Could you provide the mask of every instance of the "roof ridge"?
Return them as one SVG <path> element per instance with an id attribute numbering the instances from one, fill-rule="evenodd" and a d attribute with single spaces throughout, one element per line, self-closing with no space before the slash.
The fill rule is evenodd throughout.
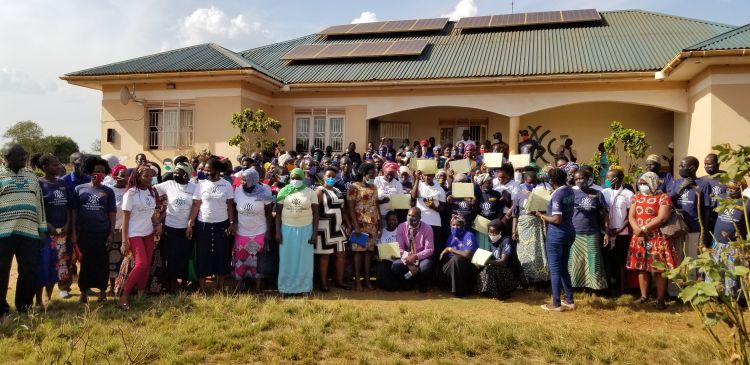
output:
<path id="1" fill-rule="evenodd" d="M 268 44 L 252 48 L 243 51 L 237 52 L 243 56 L 241 57 L 246 57 L 245 54 L 254 51 L 274 46 L 276 46 L 293 42 L 299 41 L 309 37 L 316 36 L 318 35 L 314 33 L 310 34 L 309 34 L 288 40 Z"/>
<path id="2" fill-rule="evenodd" d="M 255 61 L 241 56 L 234 52 L 218 44 L 214 43 L 208 43 L 209 46 L 233 62 L 242 67 L 253 68 L 270 77 L 278 81 L 284 82 L 281 78 L 274 74 L 264 67 L 259 64 Z"/>
<path id="3" fill-rule="evenodd" d="M 691 46 L 684 49 L 685 51 L 696 50 L 700 50 L 700 49 L 715 43 L 728 39 L 746 31 L 750 31 L 750 23 L 743 26 L 740 26 L 733 29 L 710 38 Z"/>
<path id="4" fill-rule="evenodd" d="M 70 76 L 75 74 L 82 73 L 87 71 L 104 67 L 117 65 L 152 57 L 160 55 L 168 54 L 186 50 L 192 48 L 205 47 L 209 46 L 214 43 L 203 43 L 195 45 L 187 46 L 170 50 L 154 53 L 149 54 L 142 56 L 128 59 L 120 61 L 97 66 L 84 69 L 64 74 L 66 76 Z"/>
<path id="5" fill-rule="evenodd" d="M 622 9 L 620 10 L 616 10 L 600 11 L 600 13 L 611 13 L 634 12 L 638 12 L 646 14 L 650 14 L 664 17 L 691 21 L 711 25 L 734 29 L 738 26 L 729 24 L 688 17 L 665 13 L 647 10 L 639 9 Z"/>

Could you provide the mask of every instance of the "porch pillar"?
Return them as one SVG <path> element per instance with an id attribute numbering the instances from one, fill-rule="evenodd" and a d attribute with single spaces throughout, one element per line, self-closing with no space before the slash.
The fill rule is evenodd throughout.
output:
<path id="1" fill-rule="evenodd" d="M 509 126 L 508 141 L 510 154 L 517 154 L 519 133 L 520 127 L 520 122 L 521 116 L 513 116 L 509 118 Z"/>

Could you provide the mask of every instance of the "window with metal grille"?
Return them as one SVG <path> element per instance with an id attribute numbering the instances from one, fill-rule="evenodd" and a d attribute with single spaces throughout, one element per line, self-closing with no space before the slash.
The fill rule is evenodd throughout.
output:
<path id="1" fill-rule="evenodd" d="M 343 151 L 344 136 L 345 110 L 342 108 L 315 108 L 313 109 L 297 109 L 295 112 L 295 118 L 294 145 L 296 150 L 303 151 L 309 151 L 311 147 L 323 149 L 330 145 L 335 153 Z"/>
<path id="2" fill-rule="evenodd" d="M 163 101 L 159 102 L 151 102 L 147 105 L 149 118 L 146 131 L 149 149 L 161 149 L 165 150 L 176 149 L 189 148 L 193 146 L 194 114 L 194 103 L 183 101 Z"/>

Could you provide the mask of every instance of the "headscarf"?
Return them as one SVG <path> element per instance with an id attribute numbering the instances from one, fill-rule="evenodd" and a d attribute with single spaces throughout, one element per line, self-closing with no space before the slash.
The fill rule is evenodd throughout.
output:
<path id="1" fill-rule="evenodd" d="M 469 152 L 475 152 L 476 150 L 476 146 L 472 144 L 467 144 L 469 145 L 465 145 L 464 150 L 464 158 L 469 158 Z"/>
<path id="2" fill-rule="evenodd" d="M 482 174 L 477 174 L 474 179 L 476 184 L 481 187 L 482 185 L 483 184 L 488 181 L 492 179 L 491 178 L 490 174 L 486 173 L 480 173 Z"/>
<path id="3" fill-rule="evenodd" d="M 264 171 L 269 171 L 270 167 L 271 167 L 271 163 L 269 162 L 267 162 L 263 164 Z"/>
<path id="4" fill-rule="evenodd" d="M 561 169 L 565 172 L 570 175 L 572 173 L 578 170 L 579 170 L 579 165 L 576 163 L 572 162 L 568 162 L 567 164 L 561 167 Z"/>
<path id="5" fill-rule="evenodd" d="M 118 164 L 113 167 L 111 172 L 111 176 L 114 177 L 121 171 L 123 170 L 127 170 L 127 167 L 121 164 Z"/>
<path id="6" fill-rule="evenodd" d="M 400 166 L 398 172 L 399 170 L 399 174 L 401 174 L 405 173 L 409 175 L 411 175 L 411 171 L 408 166 Z"/>
<path id="7" fill-rule="evenodd" d="M 654 154 L 650 154 L 652 155 L 647 156 L 646 161 L 656 162 L 657 163 L 661 163 L 661 159 L 659 155 Z"/>
<path id="8" fill-rule="evenodd" d="M 463 215 L 459 214 L 453 214 L 451 218 L 451 224 L 456 223 L 462 223 L 465 227 L 466 225 L 466 219 Z"/>
<path id="9" fill-rule="evenodd" d="M 396 172 L 399 170 L 399 166 L 397 163 L 393 162 L 385 162 L 382 167 L 382 171 L 386 173 L 391 172 Z"/>
<path id="10" fill-rule="evenodd" d="M 263 201 L 271 201 L 273 197 L 271 191 L 269 187 L 265 185 L 259 184 L 259 175 L 255 168 L 250 168 L 243 171 L 242 175 L 245 179 L 245 183 L 243 187 L 243 191 L 248 197 L 254 197 L 258 200 Z M 244 189 L 246 187 L 252 187 L 254 186 L 253 190 L 249 192 Z"/>
<path id="11" fill-rule="evenodd" d="M 290 162 L 293 162 L 293 158 L 290 154 L 286 153 L 278 157 L 278 165 L 283 168 L 285 168 L 286 164 Z"/>
<path id="12" fill-rule="evenodd" d="M 454 181 L 457 182 L 467 182 L 468 178 L 467 174 L 461 173 L 454 176 Z"/>
<path id="13" fill-rule="evenodd" d="M 277 202 L 283 203 L 284 200 L 287 196 L 303 190 L 305 188 L 304 183 L 298 187 L 294 187 L 291 183 L 291 176 L 297 175 L 300 179 L 304 179 L 304 174 L 303 170 L 299 168 L 294 168 L 290 173 L 290 183 L 285 186 L 278 192 L 277 197 Z"/>
<path id="14" fill-rule="evenodd" d="M 639 179 L 640 182 L 640 180 L 644 180 L 653 194 L 660 192 L 659 188 L 660 182 L 660 180 L 657 174 L 652 172 L 645 172 Z"/>
<path id="15" fill-rule="evenodd" d="M 179 169 L 184 171 L 188 176 L 192 175 L 193 170 L 191 165 L 187 163 L 181 162 L 183 163 L 179 163 L 175 166 L 175 170 Z"/>

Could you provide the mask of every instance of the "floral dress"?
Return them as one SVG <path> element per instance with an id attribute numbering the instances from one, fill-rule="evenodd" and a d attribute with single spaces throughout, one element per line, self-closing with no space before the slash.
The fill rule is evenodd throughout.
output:
<path id="1" fill-rule="evenodd" d="M 669 269 L 679 266 L 679 260 L 675 248 L 671 239 L 663 235 L 659 229 L 653 228 L 647 232 L 645 237 L 641 236 L 633 236 L 630 243 L 626 265 L 626 269 L 653 272 L 660 272 L 664 271 L 653 266 L 653 262 L 659 262 Z M 642 226 L 647 224 L 657 217 L 660 206 L 672 206 L 671 198 L 666 194 L 662 193 L 658 195 L 646 195 L 639 193 L 633 197 L 633 205 L 636 209 L 635 214 L 638 226 Z M 643 238 L 642 242 L 639 238 Z"/>
<path id="2" fill-rule="evenodd" d="M 347 198 L 354 210 L 357 222 L 361 232 L 370 235 L 366 247 L 355 244 L 350 245 L 353 251 L 373 251 L 379 239 L 377 232 L 378 228 L 379 208 L 377 200 L 378 194 L 375 185 L 368 186 L 360 181 L 351 185 L 347 192 Z"/>

